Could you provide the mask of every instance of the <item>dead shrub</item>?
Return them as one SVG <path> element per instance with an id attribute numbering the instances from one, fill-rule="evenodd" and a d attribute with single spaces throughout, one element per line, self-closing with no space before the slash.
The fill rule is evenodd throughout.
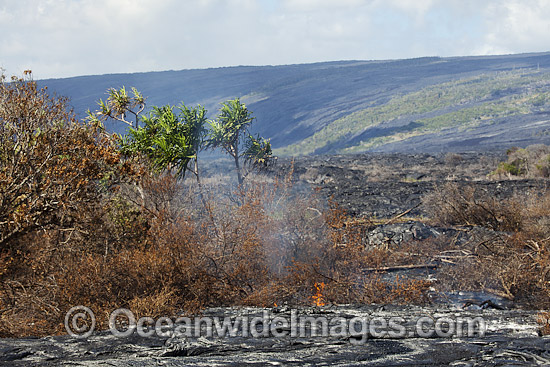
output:
<path id="1" fill-rule="evenodd" d="M 423 279 L 410 279 L 399 277 L 397 274 L 392 280 L 384 279 L 378 272 L 370 275 L 366 276 L 363 288 L 363 292 L 361 302 L 369 304 L 422 304 L 428 301 L 427 293 L 433 282 Z"/>
<path id="2" fill-rule="evenodd" d="M 455 167 L 459 165 L 463 162 L 464 159 L 463 158 L 460 154 L 454 153 L 447 153 L 446 155 L 445 153 L 444 160 L 445 164 Z"/>
<path id="3" fill-rule="evenodd" d="M 516 209 L 520 206 L 520 202 L 513 199 L 503 200 L 490 195 L 487 191 L 477 187 L 468 185 L 459 186 L 456 182 L 448 182 L 440 187 L 436 187 L 434 191 L 424 197 L 423 203 L 427 211 L 436 223 L 440 225 L 476 225 L 483 226 L 498 231 L 520 231 L 522 223 L 522 218 L 520 212 Z"/>
<path id="4" fill-rule="evenodd" d="M 164 316 L 173 314 L 177 306 L 178 296 L 174 288 L 165 287 L 155 293 L 148 294 L 144 296 L 137 296 L 129 301 L 128 305 L 136 317 L 136 319 L 143 317 L 150 317 L 154 319 L 157 319 Z"/>
<path id="5" fill-rule="evenodd" d="M 511 299 L 524 306 L 535 308 L 550 308 L 550 231 L 547 225 L 550 221 L 550 194 L 545 190 L 498 200 L 487 196 L 485 192 L 467 187 L 461 188 L 452 183 L 428 197 L 426 201 L 438 223 L 446 225 L 478 225 L 488 228 L 481 237 L 473 236 L 468 244 L 460 250 L 467 254 L 453 265 L 439 269 L 438 278 L 447 289 L 474 290 L 483 290 L 492 292 Z"/>
<path id="6" fill-rule="evenodd" d="M 467 251 L 468 255 L 454 258 L 453 264 L 444 265 L 439 267 L 436 276 L 437 280 L 436 287 L 437 291 L 486 291 L 514 301 L 516 304 L 531 308 L 541 309 L 550 307 L 550 292 L 548 272 L 550 261 L 547 248 L 535 250 L 529 247 L 529 242 L 525 242 L 514 235 L 508 238 L 494 239 L 485 242 L 479 247 L 477 242 Z"/>
<path id="7" fill-rule="evenodd" d="M 537 323 L 541 326 L 539 330 L 541 336 L 550 335 L 550 312 L 542 311 L 544 312 L 540 312 L 537 319 Z"/>

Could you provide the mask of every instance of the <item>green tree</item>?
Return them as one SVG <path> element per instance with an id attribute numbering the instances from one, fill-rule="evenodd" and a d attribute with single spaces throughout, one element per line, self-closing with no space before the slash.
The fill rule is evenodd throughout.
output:
<path id="1" fill-rule="evenodd" d="M 221 148 L 234 159 L 239 184 L 243 183 L 244 179 L 250 171 L 245 172 L 241 165 L 240 158 L 244 157 L 246 165 L 248 162 L 252 168 L 262 164 L 266 165 L 272 156 L 271 145 L 268 141 L 259 137 L 254 137 L 249 133 L 248 129 L 255 118 L 245 105 L 238 98 L 227 101 L 222 104 L 217 120 L 209 122 L 211 127 L 207 144 L 208 148 Z"/>
<path id="2" fill-rule="evenodd" d="M 198 154 L 202 147 L 206 131 L 205 127 L 206 119 L 206 110 L 201 105 L 190 108 L 182 103 L 178 108 L 180 113 L 176 115 L 172 106 L 154 107 L 149 116 L 141 117 L 144 126 L 130 129 L 129 134 L 122 139 L 122 151 L 126 154 L 142 153 L 151 160 L 152 168 L 157 172 L 175 169 L 178 176 L 182 179 L 187 171 L 191 171 L 199 182 L 198 159 Z M 191 161 L 194 165 L 190 166 Z"/>
<path id="3" fill-rule="evenodd" d="M 245 142 L 245 150 L 244 154 L 245 158 L 245 164 L 246 164 L 258 170 L 260 170 L 268 166 L 273 159 L 271 145 L 269 140 L 263 138 L 258 135 L 256 137 L 249 135 Z"/>
<path id="4" fill-rule="evenodd" d="M 111 88 L 107 91 L 108 97 L 104 102 L 101 98 L 98 102 L 99 108 L 94 114 L 88 111 L 88 120 L 92 122 L 99 122 L 111 118 L 115 120 L 123 122 L 133 128 L 139 128 L 139 115 L 145 108 L 145 98 L 136 88 L 132 87 L 132 94 L 130 95 L 123 85 L 123 87 L 119 89 Z M 126 117 L 130 115 L 134 116 L 134 121 L 128 121 Z"/>

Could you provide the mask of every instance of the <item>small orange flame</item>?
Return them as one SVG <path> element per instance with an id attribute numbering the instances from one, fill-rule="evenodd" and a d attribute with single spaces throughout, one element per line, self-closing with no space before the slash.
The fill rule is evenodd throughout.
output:
<path id="1" fill-rule="evenodd" d="M 322 293 L 324 289 L 325 285 L 326 284 L 322 282 L 320 283 L 315 283 L 314 286 L 316 290 L 316 294 L 312 296 L 313 301 L 315 306 L 325 306 L 325 304 L 323 300 L 323 295 Z"/>

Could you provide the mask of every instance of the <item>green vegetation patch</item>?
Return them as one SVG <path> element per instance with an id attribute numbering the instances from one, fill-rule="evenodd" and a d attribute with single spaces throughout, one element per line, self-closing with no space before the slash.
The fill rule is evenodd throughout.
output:
<path id="1" fill-rule="evenodd" d="M 342 152 L 357 152 L 390 142 L 406 139 L 415 136 L 439 131 L 443 129 L 472 124 L 472 125 L 502 117 L 531 113 L 532 109 L 544 107 L 550 100 L 550 95 L 547 91 L 550 83 L 550 74 L 521 70 L 485 75 L 429 86 L 419 91 L 395 97 L 386 103 L 355 112 L 336 120 L 311 136 L 298 143 L 276 150 L 277 155 L 307 155 L 333 144 L 339 144 L 338 148 L 328 150 Z M 419 125 L 406 132 L 388 129 L 388 135 L 384 137 L 374 137 L 364 141 L 355 142 L 350 145 L 349 140 L 368 129 L 399 118 L 413 119 Z"/>

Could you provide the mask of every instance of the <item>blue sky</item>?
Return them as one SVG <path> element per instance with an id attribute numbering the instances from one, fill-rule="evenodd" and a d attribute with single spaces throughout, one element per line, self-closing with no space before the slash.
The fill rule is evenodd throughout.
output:
<path id="1" fill-rule="evenodd" d="M 377 60 L 431 56 L 458 56 L 550 51 L 550 0 L 0 0 L 0 65 L 9 74 L 20 74 L 23 70 L 32 69 L 37 79 L 82 75 L 247 65 L 272 65 L 354 59 Z"/>

